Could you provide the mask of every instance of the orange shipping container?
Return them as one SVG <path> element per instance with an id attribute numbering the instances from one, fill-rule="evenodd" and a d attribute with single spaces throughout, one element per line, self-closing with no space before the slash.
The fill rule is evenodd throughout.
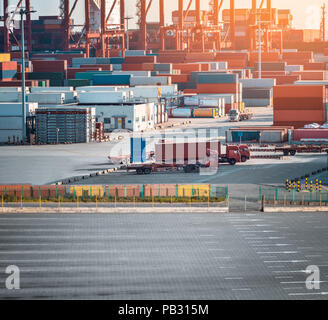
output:
<path id="1" fill-rule="evenodd" d="M 308 98 L 304 97 L 300 98 L 294 97 L 290 98 L 274 98 L 273 101 L 273 105 L 274 109 L 278 110 L 298 110 L 296 109 L 305 110 L 322 110 L 324 101 L 323 101 L 322 97 L 317 98 L 313 97 Z"/>
<path id="2" fill-rule="evenodd" d="M 277 86 L 273 87 L 273 97 L 276 98 L 282 98 L 303 97 L 307 98 L 312 97 L 316 98 L 321 97 L 324 101 L 325 97 L 325 86 L 321 85 L 301 85 L 303 86 L 297 85 L 283 85 L 281 86 Z"/>
<path id="3" fill-rule="evenodd" d="M 301 80 L 327 80 L 327 72 L 325 71 L 304 71 L 302 72 L 292 72 L 291 75 L 299 75 L 301 76 Z"/>
<path id="4" fill-rule="evenodd" d="M 186 83 L 190 80 L 190 76 L 186 74 L 182 74 L 180 75 L 171 75 L 172 83 Z"/>
<path id="5" fill-rule="evenodd" d="M 199 64 L 187 64 L 173 63 L 173 69 L 176 69 L 181 70 L 181 73 L 186 74 L 190 74 L 192 72 L 197 72 L 201 71 L 201 65 Z"/>
<path id="6" fill-rule="evenodd" d="M 323 110 L 320 111 L 316 110 L 274 110 L 274 120 L 275 122 L 286 121 L 290 121 L 291 123 L 299 121 L 308 121 L 308 123 L 314 123 L 312 122 L 323 123 L 325 120 L 325 115 Z"/>

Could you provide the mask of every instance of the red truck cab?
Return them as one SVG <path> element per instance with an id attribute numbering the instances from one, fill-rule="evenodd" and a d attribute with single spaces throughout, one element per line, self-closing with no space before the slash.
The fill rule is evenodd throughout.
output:
<path id="1" fill-rule="evenodd" d="M 241 162 L 245 162 L 250 159 L 250 149 L 249 151 L 248 145 L 239 145 L 239 149 L 241 156 Z"/>

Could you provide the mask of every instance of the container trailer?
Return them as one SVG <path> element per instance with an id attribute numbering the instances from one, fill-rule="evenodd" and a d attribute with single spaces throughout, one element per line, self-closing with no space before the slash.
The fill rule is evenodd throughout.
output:
<path id="1" fill-rule="evenodd" d="M 216 168 L 218 167 L 220 163 L 229 163 L 230 165 L 234 165 L 238 162 L 244 162 L 250 159 L 250 152 L 247 145 L 221 145 L 220 141 L 214 141 L 181 142 L 163 142 L 155 145 L 154 162 L 151 162 L 126 166 L 126 171 L 136 171 L 137 174 L 149 174 L 153 172 L 166 171 L 177 171 L 182 170 L 186 173 L 195 173 L 200 171 L 200 168 L 207 168 L 212 167 L 213 163 Z"/>

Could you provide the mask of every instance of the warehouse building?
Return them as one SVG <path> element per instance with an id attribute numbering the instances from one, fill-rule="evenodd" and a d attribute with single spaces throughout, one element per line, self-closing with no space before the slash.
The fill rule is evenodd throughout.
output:
<path id="1" fill-rule="evenodd" d="M 104 126 L 105 132 L 110 132 L 116 129 L 125 129 L 133 131 L 141 131 L 154 128 L 155 121 L 154 117 L 155 111 L 155 103 L 127 103 L 123 104 L 103 105 L 92 105 L 96 111 L 96 122 L 104 122 Z"/>

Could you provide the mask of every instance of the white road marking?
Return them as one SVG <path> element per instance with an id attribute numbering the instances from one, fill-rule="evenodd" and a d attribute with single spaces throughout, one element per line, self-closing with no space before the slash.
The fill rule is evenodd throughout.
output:
<path id="1" fill-rule="evenodd" d="M 298 251 L 274 251 L 270 252 L 257 252 L 257 254 L 289 254 L 298 253 Z"/>
<path id="2" fill-rule="evenodd" d="M 264 263 L 299 263 L 308 262 L 308 260 L 279 260 L 275 261 L 264 261 Z"/>
<path id="3" fill-rule="evenodd" d="M 245 278 L 241 277 L 226 277 L 223 279 L 228 280 L 241 280 Z"/>

